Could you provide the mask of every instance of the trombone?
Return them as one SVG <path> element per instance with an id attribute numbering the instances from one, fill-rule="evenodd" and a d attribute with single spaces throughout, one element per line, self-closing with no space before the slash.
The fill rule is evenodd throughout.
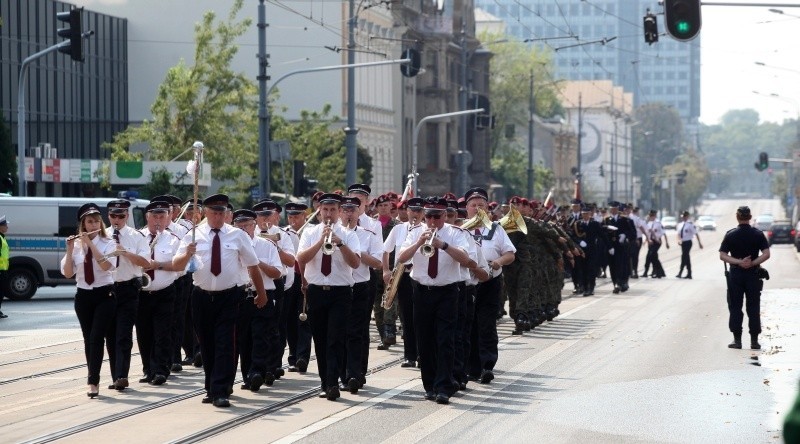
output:
<path id="1" fill-rule="evenodd" d="M 297 235 L 300 236 L 300 235 L 310 222 L 314 220 L 315 216 L 319 213 L 319 209 L 317 209 L 306 218 L 306 222 L 297 230 Z"/>
<path id="2" fill-rule="evenodd" d="M 327 255 L 331 255 L 335 252 L 335 247 L 332 241 L 333 231 L 333 227 L 329 219 L 325 222 L 327 226 L 331 227 L 331 230 L 328 235 L 325 239 L 323 244 L 322 249 L 323 254 Z"/>
<path id="3" fill-rule="evenodd" d="M 429 258 L 433 256 L 435 252 L 435 247 L 433 247 L 432 243 L 439 229 L 433 229 L 432 233 L 430 237 L 420 248 L 420 253 L 424 256 Z"/>

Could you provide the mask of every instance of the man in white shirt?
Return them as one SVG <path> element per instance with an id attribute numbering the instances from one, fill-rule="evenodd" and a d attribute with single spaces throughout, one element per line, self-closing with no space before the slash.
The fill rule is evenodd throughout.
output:
<path id="1" fill-rule="evenodd" d="M 628 216 L 633 223 L 636 231 L 635 239 L 631 239 L 630 246 L 631 278 L 638 279 L 638 265 L 643 239 L 647 239 L 647 232 L 646 223 L 643 218 L 639 216 L 639 207 L 633 207 L 632 204 L 628 204 L 627 208 L 631 211 Z"/>
<path id="2" fill-rule="evenodd" d="M 228 195 L 216 194 L 206 198 L 203 203 L 207 223 L 199 226 L 194 233 L 190 232 L 182 240 L 177 254 L 173 260 L 174 269 L 184 269 L 194 255 L 199 266 L 193 274 L 192 315 L 194 327 L 201 349 L 207 395 L 202 401 L 221 408 L 230 407 L 229 397 L 236 374 L 235 345 L 235 324 L 238 305 L 245 297 L 243 288 L 239 285 L 241 268 L 246 267 L 257 294 L 253 303 L 262 308 L 267 302 L 263 280 L 258 268 L 259 261 L 250 239 L 245 232 L 225 223 L 228 200 Z"/>
<path id="3" fill-rule="evenodd" d="M 299 320 L 300 313 L 305 313 L 304 297 L 302 289 L 302 274 L 299 262 L 295 261 L 294 270 L 294 281 L 291 286 L 286 286 L 284 294 L 284 306 L 287 313 L 287 327 L 286 336 L 289 349 L 288 362 L 288 371 L 305 373 L 310 359 L 311 343 L 312 337 L 309 322 Z M 299 237 L 298 233 L 306 223 L 306 216 L 307 204 L 290 202 L 284 206 L 289 225 L 283 228 L 289 235 L 294 245 L 296 252 L 299 245 Z"/>
<path id="4" fill-rule="evenodd" d="M 322 389 L 327 400 L 335 401 L 340 395 L 338 381 L 340 374 L 339 366 L 345 361 L 343 354 L 346 335 L 347 316 L 352 300 L 352 287 L 354 283 L 353 270 L 361 264 L 360 256 L 361 250 L 358 237 L 353 231 L 347 230 L 335 222 L 339 219 L 342 196 L 332 193 L 327 193 L 320 196 L 319 215 L 322 224 L 308 227 L 303 231 L 298 248 L 297 260 L 304 269 L 304 278 L 307 285 L 308 318 L 311 326 Z"/>
<path id="5" fill-rule="evenodd" d="M 256 213 L 246 208 L 232 212 L 234 226 L 244 231 L 250 239 L 259 261 L 258 266 L 268 297 L 268 303 L 263 307 L 258 307 L 252 302 L 256 292 L 244 268 L 241 269 L 241 281 L 246 285 L 246 300 L 240 305 L 237 320 L 237 348 L 241 361 L 241 371 L 243 379 L 242 389 L 258 392 L 262 384 L 272 385 L 275 378 L 269 359 L 275 352 L 272 348 L 278 344 L 278 313 L 275 299 L 270 297 L 275 290 L 274 280 L 280 277 L 283 266 L 279 258 L 277 245 L 271 240 L 255 236 Z"/>
<path id="6" fill-rule="evenodd" d="M 410 230 L 397 261 L 404 263 L 410 259 L 412 264 L 411 278 L 416 281 L 417 289 L 414 295 L 414 318 L 420 349 L 421 373 L 426 399 L 435 401 L 440 404 L 448 404 L 450 396 L 455 392 L 453 373 L 455 347 L 454 342 L 457 318 L 458 300 L 458 283 L 467 279 L 461 273 L 461 265 L 471 270 L 478 265 L 469 257 L 470 246 L 462 229 L 445 223 L 444 219 L 447 202 L 444 198 L 431 197 L 425 200 L 425 225 L 419 225 Z"/>
<path id="7" fill-rule="evenodd" d="M 145 258 L 148 254 L 148 246 L 142 234 L 128 225 L 130 201 L 119 199 L 111 201 L 107 204 L 109 224 L 105 234 L 115 242 L 117 256 L 109 259 L 115 263 L 114 280 L 114 290 L 116 302 L 116 312 L 107 336 L 107 347 L 109 355 L 109 362 L 114 382 L 109 388 L 123 391 L 129 384 L 128 380 L 133 342 L 133 328 L 136 320 L 139 303 L 139 291 L 141 287 L 142 267 L 149 264 Z"/>
<path id="8" fill-rule="evenodd" d="M 676 277 L 680 279 L 685 267 L 687 271 L 687 275 L 683 278 L 688 279 L 692 279 L 692 274 L 690 256 L 690 251 L 692 247 L 692 242 L 693 238 L 696 238 L 700 249 L 703 249 L 697 229 L 689 217 L 690 215 L 688 211 L 684 211 L 682 214 L 682 221 L 676 228 L 678 243 L 680 244 L 682 253 L 679 272 Z"/>
<path id="9" fill-rule="evenodd" d="M 176 287 L 175 282 L 178 276 L 172 265 L 172 260 L 178 248 L 180 240 L 176 234 L 166 230 L 170 221 L 170 203 L 162 201 L 153 201 L 145 208 L 147 225 L 138 232 L 146 239 L 148 264 L 145 270 L 151 283 L 146 287 L 141 289 L 139 296 L 138 314 L 136 320 L 137 342 L 143 367 L 144 379 L 152 385 L 161 385 L 165 383 L 171 371 L 172 353 L 172 339 L 171 322 L 173 315 Z"/>
<path id="10" fill-rule="evenodd" d="M 648 251 L 645 263 L 643 278 L 648 275 L 649 266 L 652 264 L 653 268 L 653 272 L 651 276 L 654 278 L 661 278 L 665 277 L 665 273 L 659 258 L 658 253 L 662 243 L 662 237 L 667 249 L 670 247 L 662 225 L 660 221 L 656 219 L 657 210 L 650 210 L 647 221 L 647 231 L 648 235 L 647 239 L 648 247 Z"/>

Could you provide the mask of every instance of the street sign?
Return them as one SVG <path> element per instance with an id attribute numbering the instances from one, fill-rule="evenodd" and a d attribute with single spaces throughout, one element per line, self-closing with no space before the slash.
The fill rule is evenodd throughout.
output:
<path id="1" fill-rule="evenodd" d="M 250 190 L 251 200 L 256 201 L 260 200 L 261 195 L 260 190 L 258 186 L 252 186 Z"/>
<path id="2" fill-rule="evenodd" d="M 270 158 L 273 162 L 277 162 L 287 160 L 290 158 L 290 150 L 291 148 L 289 140 L 275 140 L 270 142 Z"/>

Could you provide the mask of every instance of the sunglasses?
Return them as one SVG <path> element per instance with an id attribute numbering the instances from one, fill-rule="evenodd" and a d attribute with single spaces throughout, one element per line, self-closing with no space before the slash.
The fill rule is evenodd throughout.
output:
<path id="1" fill-rule="evenodd" d="M 439 213 L 440 214 L 426 214 L 424 217 L 427 219 L 433 219 L 438 220 L 442 218 L 443 214 Z"/>
<path id="2" fill-rule="evenodd" d="M 112 219 L 123 219 L 127 216 L 124 214 L 109 214 L 108 217 Z"/>

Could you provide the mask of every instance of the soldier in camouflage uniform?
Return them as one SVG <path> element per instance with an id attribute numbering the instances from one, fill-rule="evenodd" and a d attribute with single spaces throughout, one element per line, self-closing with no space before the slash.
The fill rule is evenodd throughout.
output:
<path id="1" fill-rule="evenodd" d="M 385 285 L 380 272 L 377 270 L 371 270 L 371 280 L 376 290 L 373 305 L 373 311 L 375 320 L 375 324 L 380 336 L 381 340 L 377 348 L 379 350 L 386 350 L 392 345 L 396 344 L 396 323 L 398 316 L 397 308 L 399 304 L 395 303 L 388 309 L 383 308 L 382 303 L 382 297 L 385 290 Z M 397 219 L 390 218 L 381 220 L 382 226 L 382 239 L 384 242 L 394 226 L 399 223 Z M 397 253 L 393 251 L 390 255 L 389 263 L 394 265 L 394 255 Z"/>

